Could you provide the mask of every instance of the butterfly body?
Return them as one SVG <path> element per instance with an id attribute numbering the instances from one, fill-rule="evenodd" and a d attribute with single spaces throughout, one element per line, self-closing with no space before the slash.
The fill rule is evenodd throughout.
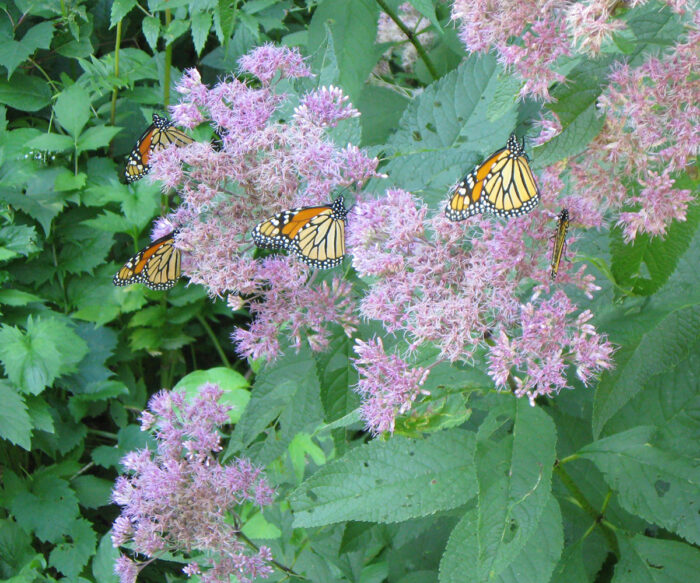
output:
<path id="1" fill-rule="evenodd" d="M 342 263 L 345 252 L 345 226 L 348 210 L 344 207 L 344 196 L 340 196 L 330 204 L 311 207 L 301 207 L 281 212 L 257 224 L 252 233 L 253 240 L 258 247 L 288 250 L 313 267 L 325 269 L 334 267 Z"/>
<path id="2" fill-rule="evenodd" d="M 124 176 L 127 183 L 131 183 L 140 179 L 150 171 L 150 160 L 152 153 L 164 149 L 174 142 L 178 146 L 191 144 L 194 140 L 176 127 L 166 118 L 153 113 L 153 122 L 140 137 L 127 159 L 124 171 Z"/>
<path id="3" fill-rule="evenodd" d="M 558 216 L 558 222 L 557 231 L 554 237 L 554 247 L 552 256 L 551 273 L 551 279 L 554 280 L 556 279 L 565 247 L 566 235 L 568 230 L 570 219 L 568 209 L 563 209 Z"/>
<path id="4" fill-rule="evenodd" d="M 540 194 L 530 167 L 528 158 L 524 151 L 524 145 L 519 143 L 514 133 L 510 135 L 505 147 L 493 153 L 481 164 L 471 171 L 452 189 L 450 201 L 445 210 L 447 217 L 453 221 L 459 221 L 480 213 L 490 213 L 506 217 L 519 216 L 531 211 L 539 202 Z"/>
<path id="5" fill-rule="evenodd" d="M 177 230 L 160 238 L 141 250 L 128 260 L 113 278 L 114 285 L 119 286 L 130 285 L 136 283 L 141 283 L 154 290 L 166 290 L 172 288 L 181 276 L 181 251 L 174 246 Z"/>

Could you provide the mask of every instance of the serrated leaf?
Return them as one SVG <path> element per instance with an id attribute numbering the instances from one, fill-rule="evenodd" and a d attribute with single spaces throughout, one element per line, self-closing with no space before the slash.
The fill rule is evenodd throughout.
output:
<path id="1" fill-rule="evenodd" d="M 191 32 L 196 52 L 199 57 L 206 43 L 212 24 L 212 15 L 208 12 L 201 12 L 192 16 L 192 21 Z"/>
<path id="2" fill-rule="evenodd" d="M 517 110 L 515 104 L 501 116 L 497 122 L 490 122 L 487 117 L 487 110 L 505 78 L 499 77 L 501 69 L 491 55 L 477 56 L 471 55 L 458 68 L 426 88 L 405 110 L 396 132 L 389 140 L 387 147 L 390 159 L 385 169 L 396 185 L 413 191 L 433 187 L 439 192 L 433 200 L 424 195 L 426 202 L 440 204 L 446 195 L 446 189 L 462 175 L 471 169 L 481 156 L 485 156 L 504 145 L 516 122 Z"/>
<path id="3" fill-rule="evenodd" d="M 118 549 L 113 546 L 111 539 L 111 530 L 102 537 L 98 546 L 96 554 L 91 563 L 93 574 L 97 583 L 119 583 L 119 578 L 114 572 L 114 564 L 120 553 Z"/>
<path id="4" fill-rule="evenodd" d="M 184 390 L 189 399 L 198 396 L 200 387 L 206 383 L 216 384 L 224 393 L 218 402 L 222 404 L 233 408 L 228 412 L 231 423 L 238 423 L 250 399 L 249 384 L 245 377 L 236 371 L 225 367 L 215 367 L 207 370 L 197 370 L 185 376 L 174 386 L 172 390 Z"/>
<path id="5" fill-rule="evenodd" d="M 78 505 L 76 496 L 65 480 L 49 475 L 38 475 L 31 484 L 31 491 L 25 491 L 18 494 L 13 498 L 9 505 L 10 510 L 21 526 L 27 531 L 32 532 L 42 541 L 54 542 L 61 539 L 64 533 L 68 531 L 78 515 Z M 46 520 L 49 515 L 52 520 Z"/>
<path id="6" fill-rule="evenodd" d="M 381 54 L 375 45 L 378 15 L 377 6 L 372 0 L 326 0 L 316 7 L 309 27 L 308 48 L 310 54 L 315 54 L 324 43 L 328 26 L 332 32 L 339 73 L 339 83 L 354 102 L 358 99 L 366 80 Z"/>
<path id="7" fill-rule="evenodd" d="M 655 539 L 643 536 L 639 534 L 629 535 L 621 531 L 617 531 L 617 536 L 620 548 L 620 558 L 615 568 L 614 576 L 611 583 L 688 583 L 697 577 L 700 567 L 700 550 L 678 541 Z"/>
<path id="8" fill-rule="evenodd" d="M 322 467 L 291 494 L 290 503 L 295 515 L 294 526 L 299 527 L 319 526 L 347 520 L 354 520 L 389 523 L 402 521 L 414 517 L 428 515 L 465 504 L 476 492 L 473 461 L 474 435 L 458 428 L 441 432 L 422 440 L 394 436 L 389 442 L 374 441 L 350 450 L 345 456 Z"/>
<path id="9" fill-rule="evenodd" d="M 85 151 L 92 150 L 108 146 L 114 136 L 121 131 L 122 128 L 108 126 L 90 127 L 83 133 L 79 136 L 77 144 L 77 152 L 81 153 Z"/>
<path id="10" fill-rule="evenodd" d="M 51 100 L 51 91 L 49 86 L 45 80 L 19 72 L 13 76 L 11 81 L 0 77 L 0 103 L 7 105 L 18 110 L 32 112 L 37 111 L 48 105 Z"/>
<path id="11" fill-rule="evenodd" d="M 58 122 L 68 133 L 75 138 L 79 136 L 90 117 L 90 97 L 87 91 L 80 85 L 76 83 L 65 90 L 59 95 L 54 106 L 54 110 Z"/>
<path id="12" fill-rule="evenodd" d="M 43 431 L 50 433 L 55 431 L 53 418 L 51 414 L 51 410 L 47 402 L 41 397 L 27 395 L 25 400 L 27 405 L 28 411 L 34 430 Z"/>
<path id="13" fill-rule="evenodd" d="M 700 495 L 700 470 L 696 456 L 677 451 L 666 442 L 665 447 L 657 445 L 658 431 L 655 427 L 642 426 L 596 441 L 580 450 L 580 455 L 593 461 L 605 475 L 609 484 L 619 495 L 620 504 L 628 511 L 678 534 L 695 544 L 700 543 L 700 517 L 696 508 Z"/>
<path id="14" fill-rule="evenodd" d="M 254 456 L 256 462 L 265 465 L 280 455 L 298 432 L 311 433 L 324 420 L 320 399 L 320 386 L 313 357 L 308 346 L 302 346 L 297 354 L 291 350 L 273 363 L 266 364 L 259 372 L 248 404 L 233 433 L 227 456 L 239 447 L 247 448 L 268 425 L 275 420 L 279 427 L 279 431 L 260 445 Z"/>
<path id="15" fill-rule="evenodd" d="M 31 444 L 32 425 L 30 417 L 27 411 L 27 406 L 21 395 L 18 394 L 14 388 L 4 381 L 0 380 L 0 419 L 0 437 L 9 441 L 29 451 Z"/>
<path id="16" fill-rule="evenodd" d="M 77 175 L 65 168 L 65 171 L 57 176 L 54 185 L 56 191 L 63 192 L 83 189 L 86 183 L 87 177 L 86 173 L 79 172 Z"/>
<path id="17" fill-rule="evenodd" d="M 24 391 L 34 394 L 38 394 L 61 374 L 71 372 L 87 352 L 87 345 L 64 323 L 54 318 L 38 318 L 34 319 L 30 316 L 27 322 L 25 333 L 17 328 L 5 325 L 0 328 L 0 360 L 3 364 L 9 379 Z"/>
<path id="18" fill-rule="evenodd" d="M 168 25 L 163 34 L 163 38 L 164 38 L 166 42 L 166 46 L 169 45 L 186 32 L 190 27 L 190 22 L 183 20 L 175 19 Z"/>
<path id="19" fill-rule="evenodd" d="M 700 338 L 700 305 L 695 304 L 671 311 L 667 314 L 657 314 L 655 320 L 651 319 L 654 314 L 647 314 L 647 319 L 632 323 L 645 327 L 637 337 L 628 341 L 625 346 L 616 356 L 617 369 L 604 374 L 596 389 L 593 416 L 593 432 L 595 437 L 599 436 L 609 419 L 644 388 L 645 382 L 652 377 L 675 366 L 678 362 L 688 356 L 689 347 L 694 346 Z"/>
<path id="20" fill-rule="evenodd" d="M 37 295 L 19 290 L 9 289 L 2 289 L 0 292 L 0 304 L 3 304 L 13 306 L 23 306 L 33 302 L 43 303 L 45 300 Z"/>
<path id="21" fill-rule="evenodd" d="M 442 32 L 442 28 L 437 18 L 434 5 L 432 0 L 409 0 L 410 4 L 420 13 L 428 19 L 438 32 Z"/>
<path id="22" fill-rule="evenodd" d="M 0 555 L 2 563 L 15 571 L 19 571 L 22 566 L 31 561 L 35 554 L 31 545 L 32 541 L 31 537 L 12 519 L 5 518 L 0 520 Z"/>
<path id="23" fill-rule="evenodd" d="M 114 0 L 112 3 L 110 17 L 110 29 L 112 28 L 128 14 L 133 8 L 137 4 L 137 0 Z"/>
<path id="24" fill-rule="evenodd" d="M 477 525 L 477 573 L 482 579 L 488 577 L 489 573 L 499 573 L 512 563 L 539 524 L 539 517 L 550 497 L 552 468 L 555 460 L 556 432 L 552 420 L 537 407 L 533 407 L 524 399 L 509 398 L 491 409 L 478 431 L 475 458 L 479 494 L 477 501 L 478 518 Z"/>
<path id="25" fill-rule="evenodd" d="M 65 575 L 70 579 L 75 579 L 80 573 L 91 557 L 95 552 L 97 537 L 89 521 L 82 519 L 77 519 L 71 526 L 66 535 L 70 538 L 70 542 L 65 540 L 54 547 L 49 556 L 49 564 Z"/>
<path id="26" fill-rule="evenodd" d="M 357 383 L 357 372 L 350 362 L 350 358 L 354 356 L 353 347 L 353 340 L 340 330 L 336 330 L 336 333 L 325 351 L 316 355 L 316 365 L 321 385 L 321 397 L 325 413 L 325 421 L 331 422 L 339 419 L 356 409 L 359 405 L 359 396 L 351 389 Z"/>
<path id="27" fill-rule="evenodd" d="M 142 31 L 149 45 L 153 50 L 157 50 L 157 42 L 159 37 L 161 24 L 159 18 L 151 16 L 145 17 L 142 22 Z"/>
<path id="28" fill-rule="evenodd" d="M 235 28 L 238 6 L 237 2 L 232 3 L 226 0 L 218 0 L 218 4 L 214 12 L 214 24 L 217 37 L 220 43 L 227 46 Z"/>
<path id="29" fill-rule="evenodd" d="M 46 133 L 31 139 L 27 143 L 28 147 L 51 152 L 58 152 L 70 150 L 74 147 L 74 141 L 70 136 L 50 133 Z"/>
<path id="30" fill-rule="evenodd" d="M 556 499 L 548 494 L 546 503 L 534 530 L 516 557 L 507 565 L 501 569 L 485 573 L 480 569 L 482 565 L 479 557 L 478 518 L 476 509 L 468 511 L 452 532 L 440 564 L 440 583 L 540 583 L 548 581 L 561 554 L 564 539 L 561 513 Z"/>

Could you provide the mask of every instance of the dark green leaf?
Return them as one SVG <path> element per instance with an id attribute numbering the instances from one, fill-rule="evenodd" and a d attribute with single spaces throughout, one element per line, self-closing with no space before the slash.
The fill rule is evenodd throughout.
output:
<path id="1" fill-rule="evenodd" d="M 218 0 L 218 4 L 214 12 L 214 21 L 215 29 L 219 42 L 225 46 L 228 44 L 235 27 L 238 8 L 238 3 L 232 3 L 226 0 Z"/>
<path id="2" fill-rule="evenodd" d="M 93 150 L 108 146 L 114 136 L 121 131 L 122 128 L 107 126 L 90 127 L 83 133 L 80 136 L 77 143 L 77 152 L 80 153 L 84 151 Z"/>
<path id="3" fill-rule="evenodd" d="M 20 446 L 26 450 L 30 449 L 31 443 L 32 423 L 22 396 L 18 394 L 14 388 L 6 382 L 0 380 L 0 413 L 0 437 Z"/>
<path id="4" fill-rule="evenodd" d="M 362 128 L 362 137 L 363 145 L 383 144 L 389 136 L 397 127 L 402 114 L 409 102 L 408 98 L 395 91 L 386 88 L 373 85 L 367 85 L 361 94 L 356 106 L 362 113 L 360 120 Z"/>
<path id="5" fill-rule="evenodd" d="M 51 99 L 51 92 L 49 87 L 45 80 L 19 72 L 13 76 L 12 81 L 0 78 L 0 102 L 18 110 L 32 112 L 37 111 L 48 105 Z"/>
<path id="6" fill-rule="evenodd" d="M 289 498 L 295 516 L 295 526 L 301 527 L 318 526 L 346 520 L 354 520 L 392 523 L 414 517 L 428 515 L 465 504 L 476 492 L 473 459 L 474 435 L 463 430 L 453 429 L 440 432 L 421 440 L 412 439 L 396 436 L 387 442 L 375 441 L 352 449 L 343 457 L 324 466 L 304 482 Z"/>
<path id="7" fill-rule="evenodd" d="M 51 133 L 44 133 L 28 141 L 27 146 L 31 148 L 35 148 L 39 150 L 44 150 L 50 152 L 60 152 L 69 150 L 74 147 L 74 141 L 70 136 Z"/>
<path id="8" fill-rule="evenodd" d="M 550 583 L 590 583 L 583 561 L 583 546 L 582 541 L 573 545 L 566 547 L 555 569 Z"/>
<path id="9" fill-rule="evenodd" d="M 112 28 L 128 14 L 137 3 L 137 0 L 114 0 L 111 7 L 110 22 L 110 28 Z"/>
<path id="10" fill-rule="evenodd" d="M 9 567 L 15 572 L 19 572 L 21 568 L 32 559 L 35 553 L 31 545 L 31 537 L 13 520 L 8 518 L 0 519 L 0 572 L 4 572 L 3 567 Z"/>
<path id="11" fill-rule="evenodd" d="M 153 50 L 157 50 L 157 42 L 159 37 L 161 24 L 160 19 L 156 17 L 148 16 L 142 20 L 142 31 L 149 45 Z"/>
<path id="12" fill-rule="evenodd" d="M 654 539 L 638 534 L 628 535 L 621 531 L 617 531 L 621 557 L 615 568 L 615 574 L 611 583 L 688 583 L 695 579 L 700 571 L 700 550 L 691 546 L 678 541 Z"/>
<path id="13" fill-rule="evenodd" d="M 89 521 L 82 519 L 77 519 L 71 526 L 66 534 L 70 541 L 65 540 L 56 545 L 52 550 L 49 557 L 49 564 L 71 579 L 76 579 L 95 551 L 97 537 Z"/>
<path id="14" fill-rule="evenodd" d="M 195 49 L 198 55 L 200 55 L 206 43 L 212 24 L 212 15 L 207 12 L 201 12 L 192 16 L 192 21 L 191 32 Z"/>
<path id="15" fill-rule="evenodd" d="M 166 40 L 166 45 L 169 45 L 186 32 L 190 27 L 190 22 L 182 20 L 173 20 L 168 26 L 164 32 L 162 37 Z"/>
<path id="16" fill-rule="evenodd" d="M 57 119 L 61 126 L 72 136 L 77 139 L 90 117 L 90 97 L 86 90 L 80 85 L 76 83 L 65 90 L 58 96 L 54 109 Z"/>
<path id="17" fill-rule="evenodd" d="M 92 561 L 92 572 L 97 583 L 119 583 L 119 578 L 114 572 L 114 564 L 120 553 L 118 549 L 113 546 L 111 539 L 111 533 L 109 532 L 102 537 L 98 546 L 96 554 Z"/>
<path id="18" fill-rule="evenodd" d="M 409 0 L 410 4 L 419 12 L 428 19 L 437 31 L 441 32 L 442 29 L 436 15 L 435 8 L 432 0 Z"/>

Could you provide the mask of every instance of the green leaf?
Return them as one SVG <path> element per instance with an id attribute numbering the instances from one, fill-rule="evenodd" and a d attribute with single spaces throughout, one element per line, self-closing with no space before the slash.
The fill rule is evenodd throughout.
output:
<path id="1" fill-rule="evenodd" d="M 189 21 L 174 19 L 176 20 L 171 21 L 163 33 L 163 37 L 166 42 L 166 46 L 169 45 L 186 32 L 190 27 Z"/>
<path id="2" fill-rule="evenodd" d="M 621 228 L 617 227 L 610 230 L 610 243 L 612 256 L 611 269 L 617 283 L 621 286 L 630 289 L 635 295 L 649 296 L 659 290 L 668 280 L 676 268 L 679 260 L 688 249 L 700 223 L 700 208 L 691 204 L 686 213 L 686 221 L 672 221 L 665 237 L 651 237 L 646 234 L 639 234 L 631 244 L 624 244 Z M 641 272 L 642 268 L 650 277 L 644 277 Z"/>
<path id="3" fill-rule="evenodd" d="M 252 457 L 259 463 L 265 465 L 280 455 L 291 442 L 295 435 L 300 432 L 312 433 L 315 428 L 322 423 L 323 415 L 320 400 L 320 386 L 313 357 L 308 346 L 302 346 L 296 355 L 292 350 L 274 362 L 264 365 L 257 375 L 251 398 L 235 428 L 227 453 L 227 457 L 240 447 L 249 447 L 260 433 L 264 431 L 271 422 L 276 422 L 280 428 L 276 435 L 256 446 L 261 449 Z"/>
<path id="4" fill-rule="evenodd" d="M 353 340 L 346 335 L 342 330 L 336 330 L 335 335 L 324 352 L 316 354 L 316 365 L 321 385 L 321 397 L 325 413 L 325 421 L 331 422 L 341 418 L 355 409 L 359 406 L 359 396 L 351 389 L 357 382 L 357 370 L 350 364 L 350 359 L 353 355 Z"/>
<path id="5" fill-rule="evenodd" d="M 36 243 L 37 235 L 35 228 L 24 225 L 9 225 L 0 228 L 0 260 L 4 260 L 21 255 L 27 256 L 39 250 L 39 248 Z M 2 300 L 0 297 L 0 304 Z"/>
<path id="6" fill-rule="evenodd" d="M 424 516 L 463 505 L 476 494 L 473 462 L 474 434 L 458 429 L 444 431 L 420 440 L 395 436 L 389 442 L 373 441 L 350 450 L 345 456 L 322 467 L 290 495 L 290 503 L 295 515 L 294 527 L 320 526 L 347 520 L 354 520 L 389 523 L 402 521 L 413 517 Z"/>
<path id="7" fill-rule="evenodd" d="M 479 493 L 477 501 L 477 554 L 475 568 L 479 580 L 486 579 L 490 573 L 500 573 L 512 564 L 538 526 L 539 518 L 550 498 L 552 469 L 555 459 L 556 434 L 553 422 L 540 408 L 530 406 L 527 400 L 510 397 L 491 409 L 477 432 L 475 461 Z"/>
<path id="8" fill-rule="evenodd" d="M 82 519 L 77 519 L 71 526 L 66 535 L 70 538 L 70 542 L 66 541 L 57 544 L 52 550 L 49 557 L 49 564 L 65 575 L 70 579 L 75 579 L 80 573 L 91 557 L 95 552 L 97 537 L 89 521 Z"/>
<path id="9" fill-rule="evenodd" d="M 80 136 L 77 143 L 77 152 L 81 153 L 84 151 L 93 150 L 108 146 L 114 136 L 121 131 L 122 128 L 107 126 L 90 127 L 83 133 Z"/>
<path id="10" fill-rule="evenodd" d="M 95 463 L 105 468 L 114 467 L 118 467 L 121 460 L 125 455 L 131 451 L 139 449 L 144 449 L 150 445 L 153 449 L 153 441 L 147 432 L 141 431 L 139 426 L 135 425 L 129 425 L 119 430 L 117 446 L 98 446 L 92 450 L 92 458 Z"/>
<path id="11" fill-rule="evenodd" d="M 576 544 L 566 547 L 555 569 L 550 583 L 589 583 L 589 579 L 584 566 L 583 557 L 583 542 L 579 540 Z"/>
<path id="12" fill-rule="evenodd" d="M 133 8 L 137 4 L 137 0 L 114 0 L 111 7 L 110 22 L 110 29 L 112 28 L 128 14 Z"/>
<path id="13" fill-rule="evenodd" d="M 616 368 L 611 372 L 606 372 L 597 386 L 593 414 L 593 436 L 598 437 L 611 417 L 643 389 L 648 379 L 673 367 L 681 360 L 688 357 L 690 347 L 694 346 L 700 338 L 700 307 L 697 303 L 663 314 L 648 312 L 644 320 L 636 319 L 630 324 L 638 328 L 645 326 L 636 337 L 627 341 L 623 349 L 616 354 Z M 628 319 L 628 314 L 622 314 L 620 319 Z"/>
<path id="14" fill-rule="evenodd" d="M 0 402 L 2 405 L 0 408 L 0 437 L 9 441 L 27 450 L 31 448 L 31 442 L 32 424 L 27 410 L 27 406 L 22 397 L 7 383 L 0 379 Z"/>
<path id="15" fill-rule="evenodd" d="M 111 539 L 111 531 L 105 534 L 101 539 L 97 548 L 97 552 L 92 561 L 92 572 L 97 583 L 119 583 L 119 578 L 114 572 L 114 564 L 120 553 L 118 549 L 113 546 Z"/>
<path id="16" fill-rule="evenodd" d="M 442 28 L 437 18 L 434 5 L 432 0 L 409 0 L 410 4 L 419 12 L 428 19 L 438 32 L 442 32 Z"/>
<path id="17" fill-rule="evenodd" d="M 77 175 L 70 171 L 66 167 L 65 171 L 57 176 L 54 186 L 55 190 L 62 192 L 77 190 L 84 188 L 88 176 L 84 173 L 80 172 Z"/>
<path id="18" fill-rule="evenodd" d="M 65 90 L 59 95 L 54 106 L 54 111 L 58 121 L 63 128 L 75 139 L 79 136 L 90 117 L 90 97 L 86 90 L 80 85 L 76 83 Z"/>
<path id="19" fill-rule="evenodd" d="M 11 78 L 16 68 L 33 55 L 38 48 L 49 49 L 54 29 L 52 22 L 43 22 L 31 28 L 25 35 L 21 41 L 17 41 L 7 34 L 0 33 L 0 62 L 7 70 L 7 78 Z"/>
<path id="20" fill-rule="evenodd" d="M 19 290 L 11 289 L 0 289 L 0 305 L 2 304 L 12 306 L 23 306 L 34 302 L 43 303 L 45 300 L 37 295 Z"/>
<path id="21" fill-rule="evenodd" d="M 430 204 L 441 204 L 445 197 L 447 188 L 476 163 L 481 155 L 488 155 L 496 149 L 503 147 L 516 122 L 517 109 L 514 105 L 495 122 L 490 122 L 487 117 L 487 110 L 503 83 L 507 82 L 493 56 L 469 56 L 459 67 L 428 87 L 408 105 L 402 117 L 397 131 L 389 140 L 387 148 L 390 159 L 385 169 L 397 186 L 411 190 L 424 190 L 429 187 L 436 191 L 429 197 L 425 191 L 422 197 Z"/>
<path id="22" fill-rule="evenodd" d="M 160 33 L 161 22 L 159 18 L 151 16 L 144 18 L 142 24 L 142 31 L 149 45 L 154 51 L 157 50 L 157 43 Z"/>
<path id="23" fill-rule="evenodd" d="M 35 553 L 31 545 L 32 539 L 13 519 L 0 519 L 0 567 L 4 571 L 8 566 L 17 573 L 21 568 L 33 559 Z"/>
<path id="24" fill-rule="evenodd" d="M 219 0 L 214 12 L 214 22 L 215 30 L 219 42 L 225 46 L 227 45 L 234 31 L 238 9 L 238 3 L 225 0 Z"/>
<path id="25" fill-rule="evenodd" d="M 41 397 L 27 395 L 25 400 L 34 430 L 52 433 L 55 431 L 53 418 L 51 414 L 51 410 L 47 402 Z"/>
<path id="26" fill-rule="evenodd" d="M 212 15 L 208 12 L 201 12 L 192 16 L 192 21 L 191 32 L 196 52 L 199 57 L 205 45 L 212 26 Z"/>
<path id="27" fill-rule="evenodd" d="M 378 12 L 376 3 L 369 0 L 326 0 L 317 6 L 309 27 L 308 50 L 309 54 L 315 54 L 322 45 L 326 36 L 326 24 L 328 24 L 333 36 L 340 77 L 339 83 L 354 102 L 358 99 L 366 80 L 381 55 L 374 44 L 377 28 Z"/>
<path id="28" fill-rule="evenodd" d="M 71 484 L 77 495 L 80 505 L 87 508 L 97 508 L 111 504 L 111 493 L 114 487 L 113 481 L 100 478 L 90 475 L 82 475 L 72 480 Z"/>
<path id="29" fill-rule="evenodd" d="M 387 88 L 373 85 L 367 85 L 362 92 L 356 106 L 362 114 L 360 121 L 362 129 L 362 145 L 384 144 L 390 134 L 394 132 L 399 123 L 402 114 L 410 101 L 407 97 Z"/>
<path id="30" fill-rule="evenodd" d="M 697 577 L 700 567 L 700 550 L 678 541 L 655 539 L 636 534 L 628 535 L 621 531 L 617 531 L 617 536 L 620 548 L 620 558 L 615 568 L 615 573 L 611 583 L 688 583 Z"/>
<path id="31" fill-rule="evenodd" d="M 452 532 L 440 565 L 440 583 L 541 583 L 549 580 L 561 553 L 564 538 L 561 513 L 556 498 L 547 494 L 546 503 L 534 529 L 518 554 L 506 565 L 488 572 L 481 571 L 483 564 L 481 559 L 486 549 L 481 547 L 478 535 L 479 525 L 478 513 L 476 509 L 468 511 Z"/>
<path id="32" fill-rule="evenodd" d="M 32 532 L 42 541 L 54 542 L 62 539 L 64 533 L 68 532 L 78 515 L 78 503 L 75 494 L 65 480 L 49 475 L 39 475 L 31 482 L 31 491 L 23 491 L 16 495 L 9 504 L 10 510 L 21 526 L 28 532 Z"/>
<path id="33" fill-rule="evenodd" d="M 695 456 L 675 449 L 667 442 L 663 447 L 658 443 L 658 432 L 655 427 L 642 426 L 596 441 L 580 450 L 580 455 L 593 461 L 605 475 L 612 488 L 618 493 L 621 505 L 627 510 L 680 535 L 695 544 L 700 543 L 700 516 L 697 510 L 697 502 L 700 498 L 700 467 Z"/>
<path id="34" fill-rule="evenodd" d="M 172 390 L 184 390 L 189 400 L 199 395 L 199 388 L 206 383 L 216 384 L 224 393 L 218 402 L 222 404 L 233 408 L 229 411 L 230 423 L 238 423 L 250 399 L 250 393 L 247 389 L 249 385 L 248 381 L 239 373 L 226 367 L 217 367 L 206 370 L 197 370 L 185 376 L 174 386 Z"/>
<path id="35" fill-rule="evenodd" d="M 33 138 L 27 142 L 27 147 L 50 152 L 59 152 L 71 150 L 74 146 L 74 141 L 70 136 L 51 133 L 45 133 Z"/>
<path id="36" fill-rule="evenodd" d="M 31 315 L 27 321 L 25 334 L 17 328 L 4 325 L 0 329 L 0 359 L 10 380 L 26 392 L 38 394 L 61 374 L 72 372 L 77 364 L 87 352 L 87 346 L 83 340 L 75 334 L 69 326 L 55 318 L 39 318 L 33 319 Z"/>
<path id="37" fill-rule="evenodd" d="M 48 105 L 51 100 L 51 92 L 49 86 L 44 79 L 27 75 L 21 72 L 17 72 L 10 81 L 0 77 L 0 103 L 7 105 L 18 110 L 32 112 L 37 111 Z"/>

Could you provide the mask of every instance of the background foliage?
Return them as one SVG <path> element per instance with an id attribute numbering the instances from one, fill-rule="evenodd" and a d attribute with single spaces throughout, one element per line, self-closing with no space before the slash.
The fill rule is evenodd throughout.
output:
<path id="1" fill-rule="evenodd" d="M 375 43 L 380 6 L 369 0 L 198 2 L 161 1 L 37 2 L 3 1 L 0 16 L 0 266 L 0 363 L 0 465 L 0 579 L 18 583 L 55 580 L 111 582 L 115 555 L 108 532 L 118 510 L 109 500 L 122 455 L 149 442 L 138 426 L 138 415 L 154 391 L 177 386 L 192 392 L 205 381 L 217 382 L 236 409 L 226 455 L 244 454 L 265 467 L 278 492 L 277 504 L 262 513 L 251 507 L 242 532 L 271 547 L 276 560 L 297 572 L 290 580 L 412 583 L 482 581 L 516 582 L 692 581 L 700 570 L 700 346 L 700 211 L 691 206 L 686 222 L 673 224 L 665 240 L 642 235 L 626 246 L 617 227 L 584 234 L 576 246 L 603 290 L 582 304 L 595 312 L 597 326 L 617 344 L 616 369 L 605 374 L 595 390 L 585 389 L 571 376 L 572 389 L 532 407 L 524 400 L 496 393 L 481 361 L 472 368 L 438 365 L 427 382 L 435 402 L 403 419 L 392 438 L 369 440 L 357 418 L 352 343 L 339 329 L 325 354 L 291 350 L 270 365 L 237 360 L 228 338 L 233 327 L 248 321 L 244 310 L 235 314 L 196 286 L 179 285 L 165 294 L 141 287 L 114 288 L 111 279 L 118 266 L 147 241 L 150 222 L 173 203 L 146 180 L 128 187 L 118 182 L 124 158 L 152 115 L 170 103 L 170 89 L 185 67 L 197 66 L 208 83 L 235 71 L 238 57 L 267 40 L 301 48 L 323 84 L 340 85 L 362 114 L 360 143 L 386 160 L 381 168 L 396 186 L 418 192 L 431 207 L 439 208 L 449 185 L 478 160 L 471 141 L 487 152 L 502 146 L 514 126 L 525 132 L 543 106 L 559 114 L 564 131 L 532 155 L 535 170 L 582 152 L 601 128 L 594 105 L 612 61 L 658 52 L 676 41 L 683 28 L 677 16 L 654 2 L 629 13 L 632 34 L 599 59 L 571 61 L 568 82 L 553 89 L 557 101 L 547 105 L 514 99 L 519 88 L 491 55 L 466 57 L 443 3 L 415 0 L 411 4 L 429 19 L 436 39 L 428 51 L 434 72 L 420 59 L 412 72 L 390 63 L 393 84 L 367 82 L 386 47 Z M 173 556 L 144 570 L 145 580 L 181 579 L 181 558 Z M 697 192 L 696 166 L 678 182 Z M 366 322 L 358 335 L 366 340 L 381 329 Z M 272 580 L 290 578 L 279 570 Z"/>

